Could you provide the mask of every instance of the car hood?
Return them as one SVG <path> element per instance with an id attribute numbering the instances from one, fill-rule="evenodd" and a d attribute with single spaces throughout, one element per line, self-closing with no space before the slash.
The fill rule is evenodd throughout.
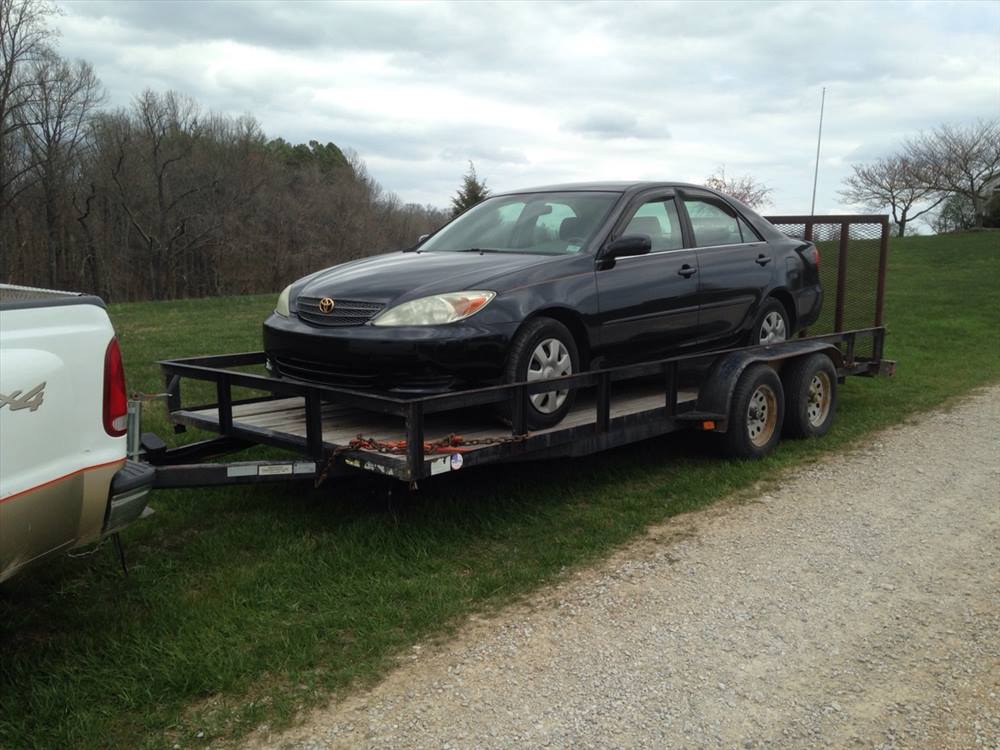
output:
<path id="1" fill-rule="evenodd" d="M 325 297 L 378 302 L 391 305 L 425 296 L 448 292 L 483 289 L 501 292 L 505 290 L 494 288 L 490 282 L 503 276 L 557 260 L 561 257 L 507 253 L 450 252 L 396 252 L 337 265 L 302 279 L 293 296 Z"/>

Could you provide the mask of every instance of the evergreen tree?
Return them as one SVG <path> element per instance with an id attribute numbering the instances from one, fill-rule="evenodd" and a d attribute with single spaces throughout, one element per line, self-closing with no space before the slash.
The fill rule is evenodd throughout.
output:
<path id="1" fill-rule="evenodd" d="M 490 196 L 490 192 L 487 188 L 485 180 L 479 179 L 472 161 L 469 161 L 469 171 L 464 175 L 462 185 L 452 200 L 452 213 L 453 217 L 458 215 L 481 202 Z"/>

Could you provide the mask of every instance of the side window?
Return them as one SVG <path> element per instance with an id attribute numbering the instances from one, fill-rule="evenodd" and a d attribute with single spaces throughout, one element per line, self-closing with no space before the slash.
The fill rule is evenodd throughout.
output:
<path id="1" fill-rule="evenodd" d="M 681 249 L 684 245 L 676 206 L 673 198 L 661 199 L 645 202 L 637 210 L 621 235 L 642 234 L 650 236 L 652 243 L 652 252 Z"/>
<path id="2" fill-rule="evenodd" d="M 762 241 L 759 235 L 742 216 L 737 216 L 744 244 Z"/>
<path id="3" fill-rule="evenodd" d="M 684 199 L 685 207 L 689 216 L 694 234 L 695 246 L 702 247 L 735 244 L 741 244 L 743 241 L 737 216 L 734 211 L 725 204 L 714 199 L 689 197 Z"/>

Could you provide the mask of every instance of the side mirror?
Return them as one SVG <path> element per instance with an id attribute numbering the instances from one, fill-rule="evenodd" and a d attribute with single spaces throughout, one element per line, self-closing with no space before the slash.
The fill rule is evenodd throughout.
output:
<path id="1" fill-rule="evenodd" d="M 609 258 L 614 258 L 647 254 L 651 251 L 652 245 L 651 236 L 642 234 L 631 234 L 620 237 L 605 247 L 604 257 Z"/>

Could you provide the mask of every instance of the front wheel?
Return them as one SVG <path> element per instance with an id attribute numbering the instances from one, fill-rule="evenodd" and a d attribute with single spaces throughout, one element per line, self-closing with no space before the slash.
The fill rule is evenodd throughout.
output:
<path id="1" fill-rule="evenodd" d="M 574 374 L 580 371 L 579 356 L 575 340 L 569 330 L 560 322 L 550 318 L 537 318 L 526 323 L 516 335 L 511 345 L 505 375 L 505 382 L 509 383 L 526 381 L 531 382 Z M 527 422 L 528 429 L 543 429 L 558 424 L 572 408 L 576 393 L 575 389 L 568 388 L 529 395 Z"/>
<path id="2" fill-rule="evenodd" d="M 732 395 L 727 431 L 721 435 L 723 452 L 730 457 L 746 459 L 758 459 L 770 452 L 779 440 L 784 414 L 784 392 L 780 378 L 772 368 L 763 364 L 756 364 L 747 368 L 740 377 Z"/>

